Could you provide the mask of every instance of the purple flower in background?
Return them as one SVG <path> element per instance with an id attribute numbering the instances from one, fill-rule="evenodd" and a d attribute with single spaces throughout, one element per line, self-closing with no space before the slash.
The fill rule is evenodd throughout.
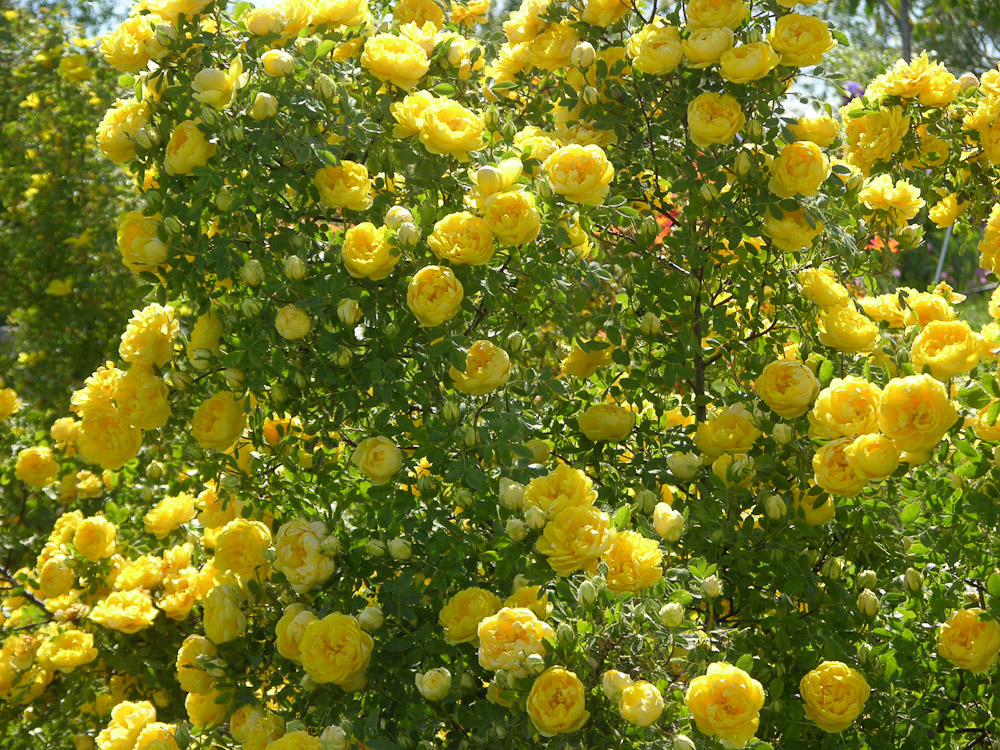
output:
<path id="1" fill-rule="evenodd" d="M 863 96 L 864 92 L 864 88 L 860 83 L 853 81 L 848 81 L 844 87 L 847 95 L 844 99 L 843 104 L 847 104 L 854 99 Z"/>

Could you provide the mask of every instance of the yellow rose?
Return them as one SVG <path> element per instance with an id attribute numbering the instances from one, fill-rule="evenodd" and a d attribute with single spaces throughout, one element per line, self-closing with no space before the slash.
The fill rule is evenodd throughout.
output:
<path id="1" fill-rule="evenodd" d="M 391 273 L 401 256 L 394 251 L 387 238 L 385 227 L 377 227 L 369 222 L 363 222 L 345 231 L 341 258 L 349 274 L 354 278 L 366 278 L 377 281 L 385 278 Z"/>
<path id="2" fill-rule="evenodd" d="M 246 417 L 243 400 L 237 400 L 232 392 L 224 391 L 216 393 L 204 401 L 195 412 L 191 422 L 192 434 L 200 446 L 206 450 L 227 451 L 236 441 L 243 432 L 246 425 Z"/>
<path id="3" fill-rule="evenodd" d="M 488 341 L 481 340 L 473 343 L 466 356 L 464 372 L 452 366 L 449 373 L 457 390 L 470 395 L 482 395 L 503 387 L 509 379 L 511 367 L 508 353 Z"/>
<path id="4" fill-rule="evenodd" d="M 70 565 L 70 559 L 67 555 L 57 554 L 50 557 L 42 563 L 39 558 L 38 573 L 39 587 L 45 598 L 52 598 L 60 596 L 70 590 L 75 582 L 75 571 Z"/>
<path id="5" fill-rule="evenodd" d="M 871 351 L 879 334 L 878 326 L 850 304 L 824 311 L 820 315 L 821 332 L 818 337 L 821 343 L 838 351 L 855 352 Z"/>
<path id="6" fill-rule="evenodd" d="M 560 463 L 555 469 L 545 476 L 532 479 L 525 489 L 522 506 L 526 510 L 533 507 L 537 507 L 546 512 L 548 518 L 553 518 L 564 508 L 593 505 L 597 497 L 597 493 L 593 488 L 593 482 L 585 473 L 566 464 Z"/>
<path id="7" fill-rule="evenodd" d="M 799 141 L 810 141 L 822 148 L 828 147 L 834 143 L 839 133 L 839 125 L 836 120 L 828 116 L 822 115 L 814 117 L 801 117 L 786 125 Z"/>
<path id="8" fill-rule="evenodd" d="M 441 667 L 422 673 L 417 673 L 415 680 L 416 687 L 423 697 L 430 701 L 438 701 L 446 697 L 452 687 L 452 676 L 448 669 Z"/>
<path id="9" fill-rule="evenodd" d="M 59 465 L 53 457 L 51 448 L 35 446 L 18 451 L 15 467 L 15 477 L 29 485 L 36 487 L 45 487 L 52 483 L 59 471 Z"/>
<path id="10" fill-rule="evenodd" d="M 642 727 L 647 727 L 653 724 L 662 713 L 665 705 L 663 698 L 656 686 L 648 682 L 639 680 L 628 685 L 622 690 L 618 705 L 619 713 L 625 720 L 634 725 Z"/>
<path id="11" fill-rule="evenodd" d="M 144 69 L 153 54 L 157 54 L 162 48 L 155 39 L 154 28 L 161 19 L 155 15 L 135 15 L 128 18 L 112 32 L 104 36 L 101 42 L 100 51 L 105 60 L 118 71 L 124 73 L 134 73 Z"/>
<path id="12" fill-rule="evenodd" d="M 734 44 L 734 35 L 731 29 L 725 27 L 719 28 L 706 27 L 692 32 L 682 42 L 683 57 L 687 59 L 688 68 L 703 69 L 719 61 L 724 53 L 732 48 Z"/>
<path id="13" fill-rule="evenodd" d="M 156 719 L 156 710 L 152 703 L 145 701 L 136 702 L 122 701 L 115 705 L 111 712 L 111 720 L 106 728 L 97 735 L 96 744 L 99 750 L 126 750 L 133 747 L 141 731 Z M 117 695 L 114 700 L 120 700 L 121 695 Z"/>
<path id="14" fill-rule="evenodd" d="M 628 40 L 627 51 L 633 68 L 650 75 L 665 75 L 676 69 L 682 60 L 683 51 L 679 28 L 667 25 L 657 16 L 653 23 L 645 25 L 635 32 Z"/>
<path id="15" fill-rule="evenodd" d="M 1000 623 L 994 620 L 982 620 L 981 615 L 986 614 L 985 610 L 977 608 L 958 610 L 940 629 L 938 639 L 938 653 L 958 667 L 976 673 L 986 672 L 995 662 L 1000 654 Z"/>
<path id="16" fill-rule="evenodd" d="M 713 92 L 704 92 L 689 103 L 687 113 L 689 136 L 694 144 L 703 148 L 713 144 L 729 144 L 746 123 L 746 119 L 738 101 L 729 94 L 720 94 Z"/>
<path id="17" fill-rule="evenodd" d="M 858 435 L 878 432 L 878 410 L 882 391 L 878 386 L 859 377 L 851 375 L 844 378 L 835 378 L 818 396 L 809 417 L 810 425 L 810 436 L 825 439 L 840 437 L 852 437 Z"/>
<path id="18" fill-rule="evenodd" d="M 306 609 L 304 605 L 296 603 L 286 607 L 275 628 L 276 642 L 276 648 L 281 655 L 293 661 L 299 662 L 301 641 L 303 635 L 308 624 L 318 619 L 315 614 Z"/>
<path id="19" fill-rule="evenodd" d="M 798 361 L 789 359 L 780 359 L 767 364 L 754 384 L 755 392 L 775 413 L 784 418 L 796 418 L 807 412 L 820 391 L 820 383 L 809 367 Z"/>
<path id="20" fill-rule="evenodd" d="M 198 16 L 213 0 L 145 0 L 145 8 L 160 16 L 166 21 L 175 22 L 181 14 L 191 18 Z"/>
<path id="21" fill-rule="evenodd" d="M 534 241 L 539 235 L 542 220 L 537 209 L 534 195 L 524 190 L 510 190 L 492 194 L 485 198 L 481 211 L 487 224 L 502 245 L 511 246 L 520 246 Z"/>
<path id="22" fill-rule="evenodd" d="M 140 212 L 128 211 L 118 217 L 117 242 L 124 264 L 136 274 L 146 271 L 153 271 L 167 259 L 167 246 L 156 236 L 160 221 L 156 218 L 143 216 Z"/>
<path id="23" fill-rule="evenodd" d="M 147 368 L 140 366 L 133 366 L 119 382 L 115 392 L 114 398 L 121 417 L 129 424 L 142 430 L 155 430 L 165 425 L 171 413 L 168 390 L 162 378 L 156 376 Z"/>
<path id="24" fill-rule="evenodd" d="M 695 446 L 711 459 L 715 459 L 723 453 L 745 453 L 751 449 L 754 443 L 761 434 L 754 425 L 752 416 L 745 406 L 738 404 L 711 416 L 708 420 L 699 424 L 694 439 Z"/>
<path id="25" fill-rule="evenodd" d="M 600 559 L 609 567 L 606 577 L 608 589 L 616 594 L 638 591 L 654 585 L 662 578 L 662 552 L 656 540 L 647 538 L 636 532 L 625 530 L 610 533 L 611 544 Z"/>
<path id="26" fill-rule="evenodd" d="M 252 8 L 242 15 L 240 20 L 246 27 L 248 31 L 256 36 L 264 36 L 269 34 L 281 32 L 285 22 L 278 8 L 268 7 L 270 8 Z"/>
<path id="27" fill-rule="evenodd" d="M 264 523 L 243 518 L 236 518 L 225 525 L 216 535 L 214 565 L 219 571 L 230 572 L 244 580 L 253 577 L 266 577 L 269 572 L 269 564 L 267 560 L 267 554 L 271 541 L 271 532 Z"/>
<path id="28" fill-rule="evenodd" d="M 427 91 L 421 90 L 408 95 L 400 101 L 390 104 L 390 111 L 395 121 L 393 132 L 393 137 L 399 139 L 410 137 L 419 134 L 423 125 L 423 116 L 428 107 L 438 99 L 433 94 Z"/>
<path id="29" fill-rule="evenodd" d="M 558 666 L 554 666 L 547 669 L 535 679 L 527 698 L 526 707 L 529 718 L 540 734 L 547 737 L 578 731 L 586 722 L 590 715 L 585 706 L 585 687 L 575 673 Z"/>
<path id="30" fill-rule="evenodd" d="M 990 403 L 978 410 L 971 423 L 971 428 L 978 439 L 988 442 L 1000 442 L 1000 419 L 998 419 L 992 424 L 990 424 L 989 413 L 993 405 L 998 399 L 991 399 Z"/>
<path id="31" fill-rule="evenodd" d="M 222 644 L 233 640 L 240 636 L 247 628 L 247 619 L 241 609 L 243 598 L 237 585 L 230 584 L 221 584 L 214 587 L 203 602 L 203 625 L 206 637 L 214 644 Z"/>
<path id="32" fill-rule="evenodd" d="M 705 27 L 715 28 L 720 27 L 726 27 L 734 30 L 743 24 L 750 12 L 741 0 L 688 0 L 685 11 L 688 29 L 693 30 Z"/>
<path id="33" fill-rule="evenodd" d="M 497 613 L 501 608 L 501 600 L 496 595 L 481 588 L 471 587 L 462 590 L 452 597 L 441 610 L 439 614 L 439 622 L 444 631 L 445 640 L 451 644 L 471 642 L 478 637 L 478 626 L 482 620 Z"/>
<path id="34" fill-rule="evenodd" d="M 194 518 L 196 512 L 195 507 L 195 499 L 190 493 L 182 492 L 172 496 L 166 496 L 144 515 L 144 527 L 147 533 L 151 533 L 158 539 L 164 539 L 173 531 Z"/>
<path id="35" fill-rule="evenodd" d="M 294 731 L 283 735 L 267 744 L 265 750 L 321 750 L 323 744 L 320 739 L 315 737 L 304 731 Z"/>
<path id="36" fill-rule="evenodd" d="M 531 65 L 552 72 L 566 68 L 571 64 L 573 50 L 579 42 L 579 35 L 570 22 L 565 21 L 558 23 L 549 23 L 545 29 L 532 40 L 528 48 L 528 57 Z"/>
<path id="37" fill-rule="evenodd" d="M 205 727 L 211 727 L 222 723 L 225 719 L 229 712 L 229 705 L 231 701 L 220 701 L 221 692 L 214 690 L 206 694 L 190 693 L 185 697 L 185 707 L 188 719 L 193 726 L 198 728 Z"/>
<path id="38" fill-rule="evenodd" d="M 407 91 L 413 88 L 429 69 L 429 61 L 427 53 L 416 43 L 406 38 L 383 33 L 369 37 L 365 43 L 361 58 L 361 65 L 380 81 L 389 82 Z"/>
<path id="39" fill-rule="evenodd" d="M 582 378 L 589 378 L 601 367 L 611 365 L 614 346 L 604 341 L 591 341 L 592 346 L 586 351 L 576 344 L 562 362 L 561 369 L 563 374 Z"/>
<path id="40" fill-rule="evenodd" d="M 126 591 L 117 591 L 110 594 L 91 610 L 89 618 L 103 627 L 128 634 L 132 634 L 151 626 L 160 611 L 155 608 L 148 591 L 141 589 Z"/>
<path id="41" fill-rule="evenodd" d="M 260 61 L 262 67 L 266 75 L 277 78 L 282 78 L 291 75 L 295 69 L 295 59 L 289 52 L 279 49 L 272 49 L 267 51 L 261 56 Z"/>
<path id="42" fill-rule="evenodd" d="M 559 148 L 559 144 L 554 139 L 538 128 L 533 126 L 527 126 L 514 135 L 514 145 L 523 158 L 530 156 L 530 160 L 538 160 L 543 163 L 547 157 Z M 534 167 L 530 172 L 537 175 L 538 167 Z"/>
<path id="43" fill-rule="evenodd" d="M 136 133 L 149 124 L 150 111 L 149 102 L 130 99 L 128 100 L 119 100 L 107 111 L 98 127 L 97 134 L 98 147 L 109 160 L 116 163 L 123 163 L 136 157 L 135 142 Z"/>
<path id="44" fill-rule="evenodd" d="M 847 305 L 850 299 L 847 289 L 839 282 L 831 269 L 827 268 L 808 268 L 801 271 L 798 276 L 802 289 L 802 293 L 813 303 L 825 310 L 829 310 Z"/>
<path id="45" fill-rule="evenodd" d="M 768 188 L 770 192 L 782 198 L 791 198 L 799 195 L 812 196 L 817 194 L 820 186 L 830 174 L 830 161 L 815 143 L 808 141 L 797 141 L 783 147 L 782 151 L 770 166 Z"/>
<path id="46" fill-rule="evenodd" d="M 584 9 L 580 19 L 585 23 L 601 27 L 607 27 L 620 20 L 630 11 L 630 7 L 621 0 L 587 0 L 584 4 Z"/>
<path id="47" fill-rule="evenodd" d="M 486 617 L 478 623 L 477 632 L 480 643 L 479 650 L 479 665 L 489 671 L 505 670 L 515 677 L 524 678 L 530 675 L 524 664 L 528 656 L 535 654 L 545 656 L 544 639 L 553 639 L 555 635 L 553 628 L 538 618 L 530 609 L 503 607 L 497 614 Z"/>
<path id="48" fill-rule="evenodd" d="M 815 669 L 806 674 L 800 681 L 800 692 L 805 705 L 805 714 L 826 732 L 837 732 L 845 730 L 859 717 L 870 694 L 870 687 L 865 679 L 860 673 L 843 663 L 835 661 L 824 661 Z"/>
<path id="49" fill-rule="evenodd" d="M 64 673 L 72 672 L 78 667 L 94 661 L 98 655 L 97 649 L 93 645 L 94 639 L 92 634 L 75 629 L 70 629 L 62 631 L 45 641 L 37 651 L 36 657 L 40 665 L 44 668 L 57 670 Z"/>
<path id="50" fill-rule="evenodd" d="M 608 549 L 611 543 L 611 528 L 608 514 L 590 505 L 571 506 L 562 509 L 549 519 L 535 545 L 539 553 L 546 556 L 551 567 L 559 576 L 568 576 L 577 570 L 589 570 L 594 568 L 598 560 Z"/>
<path id="51" fill-rule="evenodd" d="M 450 99 L 438 99 L 431 103 L 422 111 L 419 137 L 425 148 L 432 154 L 453 155 L 461 161 L 467 161 L 469 152 L 481 150 L 485 145 L 482 135 L 486 126 L 481 116 L 475 112 Z"/>
<path id="52" fill-rule="evenodd" d="M 375 436 L 361 441 L 357 446 L 352 456 L 352 463 L 368 478 L 372 485 L 378 486 L 387 483 L 400 468 L 402 463 L 402 457 L 400 451 L 390 439 L 383 436 Z"/>
<path id="53" fill-rule="evenodd" d="M 407 305 L 422 327 L 436 327 L 451 319 L 460 311 L 464 292 L 461 282 L 457 279 L 451 269 L 443 266 L 430 265 L 420 269 L 410 281 L 407 291 Z"/>
<path id="54" fill-rule="evenodd" d="M 321 202 L 332 208 L 346 208 L 356 211 L 366 210 L 372 204 L 371 183 L 366 165 L 343 159 L 337 166 L 326 166 L 316 172 L 312 181 L 319 193 Z"/>
<path id="55" fill-rule="evenodd" d="M 924 374 L 892 379 L 883 389 L 879 405 L 879 426 L 882 433 L 894 441 L 900 450 L 915 453 L 927 451 L 934 447 L 958 418 L 958 414 L 943 385 L 928 374 Z"/>
<path id="56" fill-rule="evenodd" d="M 803 249 L 810 249 L 815 238 L 823 232 L 824 224 L 817 220 L 809 221 L 806 217 L 805 211 L 801 208 L 794 211 L 778 211 L 773 207 L 769 207 L 765 215 L 763 231 L 772 241 L 775 247 L 786 252 L 796 252 Z"/>
<path id="57" fill-rule="evenodd" d="M 92 562 L 111 556 L 115 551 L 116 527 L 103 516 L 93 516 L 84 519 L 78 524 L 72 538 L 72 544 L 83 557 Z"/>
<path id="58" fill-rule="evenodd" d="M 912 364 L 919 373 L 926 366 L 936 379 L 947 380 L 956 375 L 970 371 L 978 364 L 982 345 L 982 338 L 970 329 L 969 325 L 963 321 L 930 321 L 921 330 L 913 342 L 910 355 Z"/>
<path id="59" fill-rule="evenodd" d="M 839 438 L 826 444 L 815 453 L 812 460 L 812 465 L 814 472 L 814 480 L 818 486 L 835 496 L 854 497 L 859 494 L 867 484 L 867 478 L 856 469 L 847 457 L 847 449 L 853 442 L 853 438 Z"/>
<path id="60" fill-rule="evenodd" d="M 820 64 L 824 54 L 836 45 L 826 22 L 819 18 L 795 13 L 791 13 L 779 18 L 767 39 L 775 51 L 781 55 L 781 65 L 804 67 Z"/>
<path id="61" fill-rule="evenodd" d="M 177 653 L 176 662 L 176 671 L 178 682 L 182 690 L 189 692 L 205 693 L 212 689 L 214 681 L 197 661 L 198 657 L 213 659 L 218 654 L 215 645 L 201 635 L 193 634 L 186 637 Z"/>
<path id="62" fill-rule="evenodd" d="M 122 336 L 119 348 L 119 354 L 123 360 L 139 366 L 164 366 L 173 356 L 173 345 L 180 329 L 179 323 L 175 318 L 173 309 L 154 303 L 146 307 L 141 311 L 135 311 Z"/>
<path id="63" fill-rule="evenodd" d="M 180 750 L 176 740 L 177 725 L 160 722 L 153 722 L 146 725 L 139 734 L 136 740 L 135 750 Z"/>
<path id="64" fill-rule="evenodd" d="M 275 569 L 283 574 L 297 593 L 302 593 L 317 585 L 326 581 L 332 574 L 335 568 L 334 560 L 322 552 L 322 543 L 326 535 L 325 525 L 320 521 L 307 521 L 303 519 L 295 519 L 279 527 L 275 540 Z"/>
<path id="65" fill-rule="evenodd" d="M 306 672 L 316 683 L 347 684 L 367 669 L 374 643 L 371 637 L 361 629 L 356 618 L 334 612 L 321 619 L 310 622 L 305 628 L 300 645 L 300 660 Z"/>
<path id="66" fill-rule="evenodd" d="M 916 217 L 920 210 L 925 204 L 919 189 L 905 180 L 898 180 L 894 184 L 890 175 L 883 174 L 869 179 L 858 194 L 859 201 L 873 211 L 880 212 L 898 228 L 904 227 L 908 221 Z"/>
<path id="67" fill-rule="evenodd" d="M 90 411 L 84 417 L 79 428 L 78 443 L 80 455 L 86 462 L 100 465 L 103 469 L 116 470 L 120 468 L 129 460 L 137 455 L 141 447 L 142 433 L 140 429 L 129 424 L 115 407 Z"/>
<path id="68" fill-rule="evenodd" d="M 815 488 L 811 488 L 808 492 L 795 491 L 793 505 L 795 516 L 802 519 L 808 524 L 814 526 L 824 525 L 832 521 L 835 516 L 835 505 L 832 497 L 827 496 L 825 501 L 816 506 L 815 502 L 822 497 Z"/>
<path id="69" fill-rule="evenodd" d="M 617 443 L 625 439 L 635 426 L 636 416 L 632 410 L 613 404 L 599 404 L 588 407 L 578 418 L 578 424 L 580 429 L 588 439 L 596 442 L 604 441 Z"/>
<path id="70" fill-rule="evenodd" d="M 759 726 L 759 712 L 764 705 L 765 695 L 760 683 L 743 670 L 723 662 L 717 662 L 710 665 L 706 674 L 692 679 L 685 695 L 685 701 L 694 718 L 699 730 L 736 747 L 743 747 L 753 738 Z"/>
<path id="71" fill-rule="evenodd" d="M 275 319 L 275 327 L 280 336 L 287 340 L 298 340 L 308 335 L 311 329 L 311 318 L 305 311 L 292 303 L 281 308 L 278 312 Z"/>
<path id="72" fill-rule="evenodd" d="M 466 211 L 449 214 L 435 223 L 433 231 L 427 240 L 428 245 L 438 258 L 456 264 L 482 265 L 488 262 L 494 254 L 494 235 L 486 221 Z"/>
<path id="73" fill-rule="evenodd" d="M 766 42 L 759 42 L 741 45 L 726 51 L 720 56 L 720 73 L 723 78 L 733 83 L 742 84 L 761 79 L 769 73 L 779 63 L 780 57 Z"/>
<path id="74" fill-rule="evenodd" d="M 115 590 L 130 590 L 138 588 L 152 589 L 157 587 L 161 584 L 164 573 L 163 559 L 151 554 L 145 554 L 128 562 L 120 571 L 114 581 L 113 586 Z"/>
<path id="75" fill-rule="evenodd" d="M 194 169 L 205 165 L 216 152 L 216 144 L 208 141 L 200 130 L 198 120 L 186 120 L 175 127 L 167 144 L 164 162 L 164 168 L 167 174 L 174 175 L 190 175 Z"/>
<path id="76" fill-rule="evenodd" d="M 615 173 L 602 148 L 597 145 L 568 145 L 557 149 L 544 160 L 544 171 L 554 192 L 571 202 L 595 206 L 600 205 L 608 194 Z"/>
<path id="77" fill-rule="evenodd" d="M 929 210 L 928 215 L 929 219 L 940 229 L 944 229 L 954 224 L 957 220 L 964 212 L 968 206 L 968 202 L 959 202 L 957 194 L 950 193 L 941 199 Z"/>
<path id="78" fill-rule="evenodd" d="M 6 420 L 21 409 L 22 403 L 13 389 L 7 388 L 0 388 L 0 421 Z M 52 434 L 53 440 L 61 440 Z M 72 418 L 64 418 L 72 421 Z"/>
<path id="79" fill-rule="evenodd" d="M 846 455 L 849 462 L 856 471 L 870 481 L 880 481 L 889 477 L 899 465 L 899 452 L 893 441 L 880 434 L 865 434 L 857 437 L 846 449 Z"/>
<path id="80" fill-rule="evenodd" d="M 392 10 L 394 20 L 399 24 L 410 23 L 415 23 L 419 25 L 430 23 L 439 28 L 444 27 L 444 10 L 433 0 L 396 0 Z"/>

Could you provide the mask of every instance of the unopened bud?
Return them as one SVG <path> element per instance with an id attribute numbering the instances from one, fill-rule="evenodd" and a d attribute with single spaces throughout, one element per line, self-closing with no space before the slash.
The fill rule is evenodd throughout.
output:
<path id="1" fill-rule="evenodd" d="M 177 38 L 177 31 L 173 24 L 167 23 L 159 23 L 155 28 L 154 35 L 157 43 L 164 47 L 170 47 Z"/>
<path id="2" fill-rule="evenodd" d="M 700 186 L 700 193 L 703 199 L 707 202 L 711 202 L 717 198 L 718 194 L 718 189 L 714 184 L 705 182 Z"/>
<path id="3" fill-rule="evenodd" d="M 781 445 L 785 445 L 792 441 L 793 431 L 791 425 L 780 423 L 773 428 L 772 436 L 777 443 Z"/>
<path id="4" fill-rule="evenodd" d="M 162 463 L 154 460 L 147 465 L 145 473 L 147 478 L 153 481 L 158 481 L 164 476 L 164 468 Z"/>
<path id="5" fill-rule="evenodd" d="M 328 75 L 324 74 L 318 77 L 316 84 L 317 91 L 322 99 L 329 100 L 334 97 L 335 89 L 332 79 Z"/>
<path id="6" fill-rule="evenodd" d="M 574 629 L 568 622 L 563 621 L 557 626 L 556 635 L 558 641 L 563 644 L 571 644 L 575 642 L 576 636 Z"/>
<path id="7" fill-rule="evenodd" d="M 735 163 L 735 171 L 740 177 L 744 177 L 751 171 L 753 164 L 753 160 L 750 155 L 745 149 L 738 154 Z"/>
<path id="8" fill-rule="evenodd" d="M 652 336 L 660 333 L 662 329 L 660 320 L 658 316 L 651 312 L 646 312 L 640 320 L 640 331 L 646 336 Z"/>
<path id="9" fill-rule="evenodd" d="M 922 587 L 923 583 L 923 576 L 921 572 L 910 566 L 904 573 L 904 579 L 907 587 L 910 591 L 915 592 L 919 591 Z"/>
<path id="10" fill-rule="evenodd" d="M 367 632 L 372 632 L 379 629 L 383 625 L 384 617 L 381 608 L 377 606 L 369 606 L 358 615 L 358 621 L 361 628 Z"/>
<path id="11" fill-rule="evenodd" d="M 234 201 L 234 197 L 231 191 L 227 187 L 223 187 L 216 195 L 215 202 L 216 207 L 221 211 L 225 212 L 230 209 Z"/>
<path id="12" fill-rule="evenodd" d="M 513 332 L 507 339 L 506 344 L 506 348 L 509 353 L 516 353 L 523 350 L 525 341 L 522 333 L 518 332 Z"/>
<path id="13" fill-rule="evenodd" d="M 694 453 L 690 452 L 688 453 L 675 453 L 670 456 L 667 461 L 667 465 L 673 476 L 682 481 L 687 481 L 692 479 L 696 474 L 701 465 L 700 457 Z"/>
<path id="14" fill-rule="evenodd" d="M 582 93 L 582 98 L 585 104 L 592 106 L 596 105 L 599 100 L 599 91 L 593 86 L 585 86 Z"/>
<path id="15" fill-rule="evenodd" d="M 843 561 L 838 557 L 832 557 L 825 561 L 821 569 L 821 573 L 826 577 L 833 581 L 837 580 L 841 577 L 843 570 Z"/>
<path id="16" fill-rule="evenodd" d="M 535 653 L 531 653 L 524 659 L 524 666 L 530 674 L 536 675 L 545 670 L 545 659 L 541 654 Z"/>
<path id="17" fill-rule="evenodd" d="M 301 280 L 306 275 L 306 265 L 298 255 L 289 255 L 284 262 L 284 272 L 287 278 L 291 280 Z"/>
<path id="18" fill-rule="evenodd" d="M 501 505 L 510 510 L 516 510 L 521 509 L 522 505 L 525 488 L 523 484 L 513 481 L 506 477 L 501 477 L 499 481 L 499 500 Z"/>
<path id="19" fill-rule="evenodd" d="M 368 555 L 374 557 L 384 557 L 387 551 L 387 548 L 385 543 L 379 540 L 371 540 L 366 544 L 365 549 Z"/>
<path id="20" fill-rule="evenodd" d="M 660 609 L 658 615 L 660 621 L 665 627 L 676 628 L 682 624 L 684 619 L 684 606 L 677 602 L 671 602 L 664 605 Z"/>
<path id="21" fill-rule="evenodd" d="M 540 529 L 546 524 L 546 514 L 544 510 L 536 506 L 533 506 L 525 511 L 524 516 L 525 521 L 529 528 L 534 529 Z"/>
<path id="22" fill-rule="evenodd" d="M 515 518 L 510 518 L 505 525 L 505 533 L 513 542 L 520 542 L 527 536 L 527 526 L 521 519 Z"/>
<path id="23" fill-rule="evenodd" d="M 687 735 L 679 734 L 674 737 L 672 745 L 672 750 L 696 750 L 696 745 Z"/>
<path id="24" fill-rule="evenodd" d="M 259 316 L 261 309 L 259 304 L 255 299 L 247 298 L 241 304 L 241 311 L 244 316 L 248 318 L 253 318 Z"/>
<path id="25" fill-rule="evenodd" d="M 591 606 L 597 601 L 597 589 L 591 580 L 584 580 L 577 589 L 576 596 L 577 602 L 583 606 Z"/>
<path id="26" fill-rule="evenodd" d="M 277 99 L 271 94 L 264 92 L 259 92 L 256 96 L 250 108 L 250 114 L 253 119 L 262 120 L 272 117 L 277 113 L 278 107 Z"/>
<path id="27" fill-rule="evenodd" d="M 395 231 L 404 224 L 413 222 L 413 217 L 411 212 L 403 206 L 395 205 L 388 210 L 385 215 L 384 220 L 385 225 L 390 229 Z"/>
<path id="28" fill-rule="evenodd" d="M 702 583 L 702 592 L 706 599 L 714 599 L 719 597 L 722 592 L 722 584 L 717 576 L 712 575 L 704 579 Z"/>
<path id="29" fill-rule="evenodd" d="M 856 580 L 857 587 L 861 589 L 872 588 L 877 583 L 877 575 L 874 570 L 867 569 L 859 573 Z"/>
<path id="30" fill-rule="evenodd" d="M 234 390 L 238 390 L 242 388 L 246 381 L 246 376 L 244 371 L 239 368 L 228 368 L 222 373 L 229 387 Z"/>
<path id="31" fill-rule="evenodd" d="M 341 544 L 339 538 L 333 535 L 325 536 L 321 543 L 321 549 L 324 554 L 331 557 L 337 555 L 341 549 Z"/>
<path id="32" fill-rule="evenodd" d="M 876 594 L 871 590 L 866 588 L 860 594 L 857 601 L 857 605 L 860 612 L 863 616 L 870 618 L 878 614 L 880 607 L 880 603 Z"/>
<path id="33" fill-rule="evenodd" d="M 240 274 L 242 279 L 250 286 L 256 286 L 263 282 L 264 275 L 263 270 L 259 261 L 255 260 L 249 260 L 241 267 Z"/>
<path id="34" fill-rule="evenodd" d="M 966 72 L 959 77 L 958 81 L 962 91 L 967 91 L 971 89 L 980 87 L 980 82 L 977 76 L 970 72 Z"/>
<path id="35" fill-rule="evenodd" d="M 410 222 L 403 222 L 396 231 L 396 237 L 401 246 L 412 246 L 417 244 L 421 238 L 421 233 L 418 227 L 414 224 Z"/>
<path id="36" fill-rule="evenodd" d="M 574 48 L 571 54 L 571 61 L 574 66 L 583 68 L 587 68 L 594 64 L 596 57 L 596 51 L 593 45 L 589 42 L 584 41 L 578 43 Z"/>
<path id="37" fill-rule="evenodd" d="M 397 538 L 390 541 L 388 545 L 388 551 L 390 556 L 395 560 L 404 561 L 410 559 L 412 552 L 411 544 L 402 538 Z"/>

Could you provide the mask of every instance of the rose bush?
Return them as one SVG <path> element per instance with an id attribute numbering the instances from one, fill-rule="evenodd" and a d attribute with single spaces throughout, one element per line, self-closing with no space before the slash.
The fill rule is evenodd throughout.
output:
<path id="1" fill-rule="evenodd" d="M 926 291 L 888 286 L 889 242 L 919 244 L 923 219 L 971 230 L 985 223 L 981 262 L 994 273 L 1000 252 L 995 170 L 1000 70 L 961 80 L 924 56 L 894 66 L 840 112 L 796 120 L 785 109 L 792 80 L 845 38 L 793 4 L 699 0 L 663 9 L 596 0 L 566 6 L 527 0 L 490 31 L 487 2 L 319 0 L 259 8 L 198 0 L 141 3 L 99 46 L 123 89 L 94 130 L 97 149 L 135 174 L 135 203 L 109 222 L 125 268 L 143 281 L 110 359 L 44 415 L 13 388 L 0 391 L 2 528 L 45 528 L 4 539 L 0 611 L 0 738 L 4 747 L 73 746 L 81 750 L 361 748 L 819 746 L 830 732 L 850 748 L 936 747 L 997 741 L 991 671 L 1000 652 L 1000 574 L 995 561 L 999 323 L 973 329 L 948 285 Z M 58 65 L 67 79 L 82 76 L 84 61 L 69 55 Z"/>

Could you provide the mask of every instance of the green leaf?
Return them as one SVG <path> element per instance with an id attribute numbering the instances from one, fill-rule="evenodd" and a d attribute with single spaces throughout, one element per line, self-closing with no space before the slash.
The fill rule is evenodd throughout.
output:
<path id="1" fill-rule="evenodd" d="M 994 573 L 989 576 L 986 582 L 986 587 L 989 594 L 994 597 L 1000 597 L 1000 575 Z"/>
<path id="2" fill-rule="evenodd" d="M 907 505 L 900 514 L 900 519 L 903 524 L 911 524 L 922 514 L 922 506 L 920 502 L 914 502 Z"/>

